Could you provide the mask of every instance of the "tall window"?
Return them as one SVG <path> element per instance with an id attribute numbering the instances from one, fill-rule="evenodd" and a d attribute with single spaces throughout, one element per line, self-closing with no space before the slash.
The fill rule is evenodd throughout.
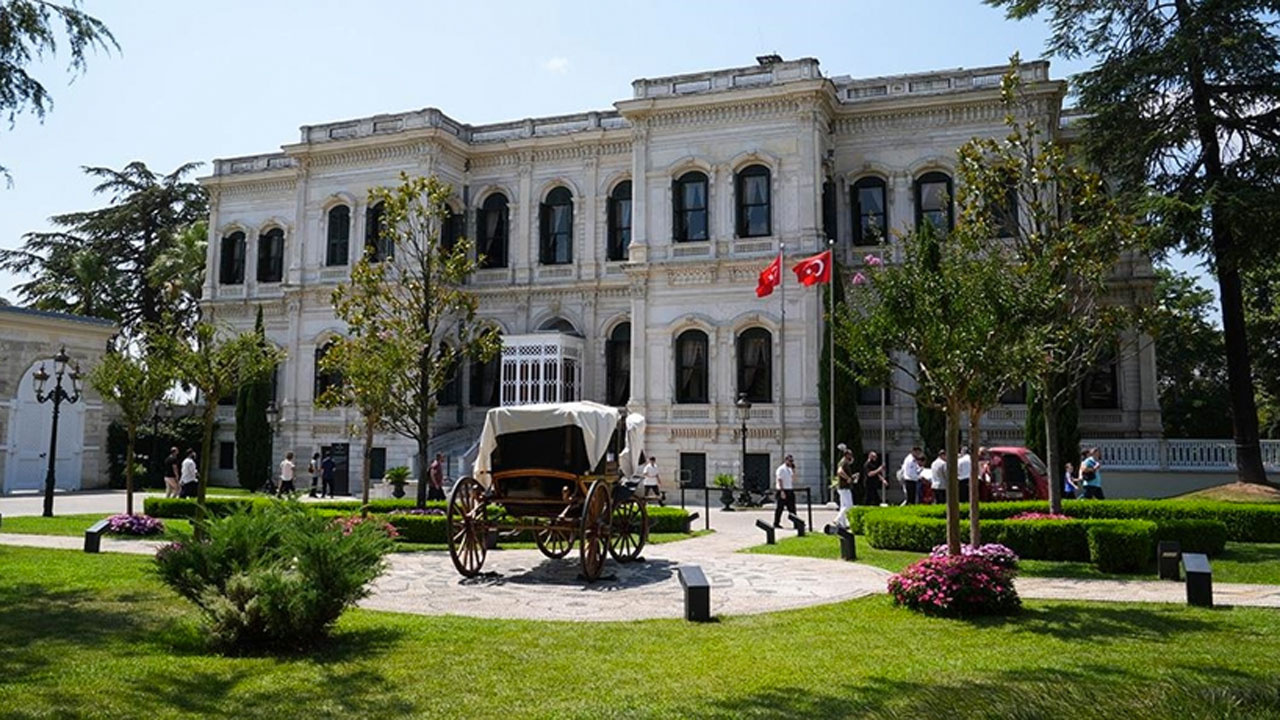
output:
<path id="1" fill-rule="evenodd" d="M 1017 236 L 1019 225 L 1019 197 L 1018 186 L 1014 184 L 1006 188 L 1004 201 L 1002 205 L 996 209 L 995 218 L 997 225 L 997 229 L 1001 238 L 1012 238 Z"/>
<path id="2" fill-rule="evenodd" d="M 883 179 L 876 177 L 867 177 L 857 180 L 851 191 L 851 198 L 854 245 L 873 245 L 883 242 L 886 238 L 886 187 Z"/>
<path id="3" fill-rule="evenodd" d="M 916 217 L 917 227 L 921 227 L 927 221 L 939 230 L 948 231 L 952 228 L 953 210 L 952 180 L 947 174 L 939 172 L 930 172 L 919 177 L 915 183 Z"/>
<path id="4" fill-rule="evenodd" d="M 322 366 L 322 360 L 333 345 L 333 340 L 321 345 L 315 349 L 314 392 L 313 398 L 318 400 L 330 387 L 337 388 L 343 384 L 342 374 L 335 370 L 325 370 Z"/>
<path id="5" fill-rule="evenodd" d="M 771 333 L 763 328 L 750 328 L 739 335 L 737 344 L 738 390 L 739 394 L 746 393 L 747 400 L 754 403 L 772 403 L 772 342 Z"/>
<path id="6" fill-rule="evenodd" d="M 737 237 L 763 237 L 771 234 L 771 213 L 770 172 L 768 168 L 761 165 L 752 165 L 738 172 L 736 180 L 737 216 Z"/>
<path id="7" fill-rule="evenodd" d="M 629 322 L 623 322 L 616 326 L 610 334 L 606 344 L 606 398 L 609 405 L 615 407 L 625 406 L 630 400 L 630 364 L 631 342 L 631 326 Z"/>
<path id="8" fill-rule="evenodd" d="M 379 202 L 367 209 L 366 214 L 365 241 L 366 251 L 371 262 L 380 262 L 394 258 L 394 245 L 384 226 L 384 203 Z"/>
<path id="9" fill-rule="evenodd" d="M 237 231 L 222 238 L 220 243 L 219 282 L 224 285 L 235 285 L 244 283 L 245 247 L 245 233 Z"/>
<path id="10" fill-rule="evenodd" d="M 470 365 L 470 404 L 474 407 L 494 407 L 499 405 L 501 359 L 500 354 L 496 354 L 491 360 L 484 363 L 472 361 Z"/>
<path id="11" fill-rule="evenodd" d="M 505 195 L 496 193 L 486 199 L 477 214 L 477 232 L 478 236 L 477 253 L 481 257 L 480 268 L 507 268 L 508 228 L 508 201 Z"/>
<path id="12" fill-rule="evenodd" d="M 828 178 L 823 184 L 822 193 L 822 224 L 824 236 L 827 240 L 836 240 L 838 235 L 836 197 L 835 184 Z"/>
<path id="13" fill-rule="evenodd" d="M 1094 367 L 1083 379 L 1081 386 L 1081 407 L 1087 409 L 1119 409 L 1118 366 L 1114 351 L 1108 350 L 1097 362 Z"/>
<path id="14" fill-rule="evenodd" d="M 608 220 L 607 259 L 611 261 L 627 260 L 631 239 L 632 207 L 632 185 L 630 181 L 624 181 L 617 184 L 609 196 L 607 210 Z"/>
<path id="15" fill-rule="evenodd" d="M 572 262 L 572 242 L 573 208 L 572 195 L 568 189 L 562 186 L 551 190 L 540 209 L 540 263 L 547 265 L 568 264 Z"/>
<path id="16" fill-rule="evenodd" d="M 446 253 L 452 253 L 457 241 L 465 234 L 464 215 L 453 211 L 452 208 L 446 206 L 441 220 L 440 241 L 440 247 Z"/>
<path id="17" fill-rule="evenodd" d="M 676 180 L 673 187 L 674 233 L 674 240 L 678 242 L 705 241 L 709 239 L 708 198 L 708 183 L 707 176 L 700 172 L 695 171 L 686 173 Z"/>
<path id="18" fill-rule="evenodd" d="M 349 258 L 350 216 L 350 208 L 345 205 L 339 205 L 330 209 L 327 216 L 326 266 L 344 266 L 348 264 Z"/>
<path id="19" fill-rule="evenodd" d="M 452 406 L 457 405 L 460 399 L 460 364 L 456 359 L 451 362 L 446 370 L 446 380 L 444 384 L 438 391 L 436 397 L 437 404 L 441 406 Z"/>
<path id="20" fill-rule="evenodd" d="M 257 281 L 261 283 L 276 283 L 281 281 L 283 276 L 284 244 L 284 231 L 280 228 L 272 228 L 260 236 L 258 241 L 257 264 Z"/>
<path id="21" fill-rule="evenodd" d="M 708 352 L 708 337 L 703 331 L 690 329 L 680 334 L 676 342 L 676 403 L 709 403 Z"/>

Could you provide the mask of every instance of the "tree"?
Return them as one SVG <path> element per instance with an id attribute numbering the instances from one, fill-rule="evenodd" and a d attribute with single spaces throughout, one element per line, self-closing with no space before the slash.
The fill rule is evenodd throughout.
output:
<path id="1" fill-rule="evenodd" d="M 1256 364 L 1256 390 L 1259 408 L 1260 430 L 1265 438 L 1280 439 L 1280 251 L 1270 257 L 1261 259 L 1244 271 L 1246 289 L 1246 319 Z"/>
<path id="2" fill-rule="evenodd" d="M 1271 250 L 1280 200 L 1280 36 L 1276 32 L 1277 3 L 1273 0 L 1172 0 L 1152 3 L 1115 0 L 986 0 L 1017 20 L 1047 11 L 1053 30 L 1047 49 L 1065 58 L 1098 57 L 1096 65 L 1074 78 L 1081 108 L 1087 115 L 1083 134 L 1088 155 L 1127 191 L 1155 190 L 1147 209 L 1161 232 L 1155 236 L 1162 247 L 1208 256 L 1217 275 L 1239 480 L 1251 483 L 1267 483 L 1261 455 L 1241 272 Z"/>
<path id="3" fill-rule="evenodd" d="M 1059 451 L 1056 456 L 1056 465 L 1049 468 L 1050 483 L 1064 477 L 1066 462 L 1078 463 L 1081 441 L 1078 423 L 1079 417 L 1079 407 L 1075 399 L 1078 388 L 1067 391 L 1065 400 L 1060 405 L 1056 422 L 1058 447 Z M 1024 426 L 1024 436 L 1027 447 L 1042 459 L 1048 457 L 1048 445 L 1045 430 L 1044 406 L 1039 393 L 1034 386 L 1028 386 L 1026 402 L 1027 414 Z M 1055 385 L 1062 381 L 1053 381 Z"/>
<path id="4" fill-rule="evenodd" d="M 237 390 L 235 412 L 235 439 L 237 478 L 240 485 L 254 493 L 266 484 L 273 470 L 272 443 L 273 432 L 267 416 L 268 405 L 271 401 L 271 373 L 264 373 L 257 376 L 244 378 Z M 258 306 L 254 334 L 256 339 L 264 348 L 268 347 L 264 332 L 262 308 Z"/>
<path id="5" fill-rule="evenodd" d="M 193 325 L 201 319 L 200 301 L 205 277 L 208 228 L 206 221 L 202 220 L 182 228 L 175 234 L 173 243 L 158 254 L 155 260 L 147 269 L 147 282 L 156 289 L 176 332 L 189 333 Z"/>
<path id="6" fill-rule="evenodd" d="M 1161 266 L 1157 268 L 1156 303 L 1148 329 L 1155 339 L 1159 361 L 1157 377 L 1164 435 L 1171 438 L 1228 438 L 1232 431 L 1224 346 L 1220 329 L 1210 320 L 1213 309 L 1213 293 L 1198 287 L 1192 277 Z M 1259 363 L 1260 380 L 1265 363 Z"/>
<path id="7" fill-rule="evenodd" d="M 135 448 L 139 427 L 149 422 L 158 405 L 173 386 L 174 382 L 172 371 L 162 357 L 153 353 L 143 356 L 132 356 L 117 348 L 112 348 L 90 372 L 89 381 L 102 398 L 118 406 L 127 437 L 125 465 L 126 491 L 126 513 L 133 515 Z"/>
<path id="8" fill-rule="evenodd" d="M 132 162 L 120 170 L 98 167 L 85 168 L 87 174 L 101 179 L 94 192 L 109 194 L 112 202 L 104 208 L 55 216 L 50 220 L 63 230 L 25 234 L 22 248 L 0 250 L 0 270 L 33 276 L 30 280 L 14 287 L 22 301 L 38 309 L 76 313 L 89 311 L 118 322 L 127 341 L 141 336 L 146 329 L 172 334 L 175 316 L 168 316 L 164 288 L 147 276 L 158 259 L 178 243 L 178 237 L 208 214 L 207 193 L 199 184 L 183 180 L 197 165 L 185 164 L 166 176 L 158 176 L 140 162 Z"/>
<path id="9" fill-rule="evenodd" d="M 119 49 L 117 42 L 103 23 L 78 9 L 79 0 L 69 0 L 68 4 L 62 5 L 42 0 L 2 0 L 0 4 L 0 114 L 6 114 L 11 127 L 15 123 L 17 115 L 31 111 L 42 121 L 53 102 L 44 85 L 26 70 L 33 61 L 40 62 L 47 55 L 55 55 L 58 50 L 59 36 L 56 27 L 60 20 L 70 56 L 69 71 L 73 77 L 87 69 L 86 51 Z M 10 179 L 5 167 L 0 166 L 0 175 Z"/>
<path id="10" fill-rule="evenodd" d="M 339 286 L 334 295 L 334 308 L 354 338 L 373 343 L 389 358 L 376 381 L 384 383 L 386 392 L 375 404 L 387 403 L 378 421 L 397 433 L 416 442 L 420 475 L 426 472 L 437 395 L 454 376 L 454 372 L 464 358 L 485 362 L 499 350 L 498 328 L 476 317 L 478 301 L 462 284 L 476 269 L 478 260 L 470 255 L 470 243 L 460 238 L 451 249 L 442 247 L 439 237 L 452 190 L 435 178 L 411 177 L 402 173 L 399 186 L 370 190 L 370 205 L 382 203 L 383 213 L 377 236 L 353 271 L 351 283 Z M 424 508 L 428 483 L 420 476 L 417 505 Z M 349 368 L 364 373 L 363 366 Z M 372 425 L 366 422 L 366 434 Z"/>
<path id="11" fill-rule="evenodd" d="M 198 391 L 203 401 L 202 416 L 204 427 L 200 453 L 196 519 L 199 524 L 205 518 L 205 498 L 211 462 L 212 440 L 218 406 L 217 401 L 242 385 L 268 376 L 283 359 L 283 352 L 261 341 L 256 332 L 247 332 L 228 337 L 219 337 L 214 327 L 206 322 L 195 325 L 193 338 L 189 339 L 158 333 L 154 335 L 154 344 L 171 365 L 178 381 L 190 384 Z"/>
<path id="12" fill-rule="evenodd" d="M 838 343 L 836 347 L 835 414 L 835 435 L 837 443 L 843 442 L 860 461 L 864 456 L 861 427 L 858 415 L 858 389 L 855 377 L 841 369 L 849 366 L 848 354 Z M 821 449 L 824 471 L 829 478 L 835 474 L 836 450 L 830 446 L 830 413 L 828 409 L 832 385 L 829 377 L 831 369 L 831 333 L 824 333 L 821 348 L 819 374 L 819 399 L 821 418 Z M 834 301 L 837 308 L 845 304 L 844 271 L 838 263 L 832 272 L 832 283 L 823 290 L 824 296 L 831 291 L 835 293 Z M 824 307 L 831 307 L 828 300 L 824 297 Z M 834 318 L 828 318 L 828 322 L 834 322 Z"/>

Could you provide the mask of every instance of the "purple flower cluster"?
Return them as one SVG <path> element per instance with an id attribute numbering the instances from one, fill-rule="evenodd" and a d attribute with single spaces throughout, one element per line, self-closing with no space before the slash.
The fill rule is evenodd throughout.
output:
<path id="1" fill-rule="evenodd" d="M 445 516 L 445 510 L 438 508 L 411 508 L 413 509 L 397 510 L 393 511 L 392 514 L 423 516 Z"/>
<path id="2" fill-rule="evenodd" d="M 1069 516 L 1063 514 L 1038 512 L 1024 512 L 1010 517 L 1009 520 L 1058 520 L 1063 521 L 1074 519 Z"/>
<path id="3" fill-rule="evenodd" d="M 147 515 L 139 515 L 117 514 L 108 518 L 108 532 L 113 534 L 143 536 L 160 534 L 164 532 L 164 525 L 161 520 Z"/>
<path id="4" fill-rule="evenodd" d="M 1013 550 L 1004 545 L 993 543 L 989 543 L 976 547 L 965 543 L 961 548 L 962 556 L 982 558 L 999 567 L 1011 571 L 1017 571 L 1019 558 Z M 933 547 L 931 557 L 944 557 L 949 554 L 948 547 L 944 544 Z"/>
<path id="5" fill-rule="evenodd" d="M 957 617 L 1011 613 L 1020 608 L 1020 601 L 1013 584 L 1014 570 L 996 565 L 983 555 L 933 556 L 920 560 L 889 579 L 888 589 L 896 604 L 930 615 Z"/>

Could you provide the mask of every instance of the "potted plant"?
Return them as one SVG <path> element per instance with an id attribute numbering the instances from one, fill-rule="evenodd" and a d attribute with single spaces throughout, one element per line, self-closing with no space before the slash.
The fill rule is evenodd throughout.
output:
<path id="1" fill-rule="evenodd" d="M 732 475 L 722 473 L 716 475 L 714 479 L 714 485 L 722 489 L 721 500 L 723 506 L 722 510 L 727 511 L 732 511 L 734 480 Z"/>
<path id="2" fill-rule="evenodd" d="M 384 482 L 393 486 L 393 496 L 398 499 L 405 497 L 405 484 L 407 483 L 410 473 L 409 468 L 404 466 L 398 466 L 387 469 L 384 475 Z"/>

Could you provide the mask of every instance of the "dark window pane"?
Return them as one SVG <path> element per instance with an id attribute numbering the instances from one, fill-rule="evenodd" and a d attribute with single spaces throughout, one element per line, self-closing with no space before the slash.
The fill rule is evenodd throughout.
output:
<path id="1" fill-rule="evenodd" d="M 702 172 L 689 172 L 676 181 L 673 194 L 676 241 L 702 241 L 708 239 L 707 185 L 707 177 Z"/>
<path id="2" fill-rule="evenodd" d="M 219 283 L 228 285 L 243 284 L 244 277 L 245 233 L 237 231 L 221 239 L 219 270 Z"/>
<path id="3" fill-rule="evenodd" d="M 823 211 L 823 227 L 824 237 L 829 240 L 837 240 L 837 212 L 835 185 L 831 180 L 826 180 L 823 185 L 822 205 Z"/>
<path id="4" fill-rule="evenodd" d="M 1086 409 L 1119 409 L 1118 368 L 1114 352 L 1109 351 L 1096 363 L 1094 368 L 1084 378 L 1081 384 L 1081 406 Z"/>
<path id="5" fill-rule="evenodd" d="M 707 215 L 705 211 L 691 211 L 685 214 L 686 220 L 686 233 L 685 240 L 696 241 L 708 240 Z"/>
<path id="6" fill-rule="evenodd" d="M 477 233 L 479 237 L 477 252 L 481 258 L 480 267 L 485 268 L 501 268 L 507 266 L 508 228 L 508 202 L 506 197 L 500 193 L 496 193 L 486 199 L 477 216 Z"/>
<path id="7" fill-rule="evenodd" d="M 708 403 L 708 340 L 706 334 L 697 330 L 687 330 L 678 337 L 676 345 L 677 378 L 676 403 Z"/>
<path id="8" fill-rule="evenodd" d="M 929 222 L 936 228 L 946 231 L 951 229 L 952 205 L 951 179 L 943 173 L 933 172 L 920 177 L 916 182 L 917 224 Z"/>
<path id="9" fill-rule="evenodd" d="M 378 447 L 371 448 L 370 463 L 370 479 L 377 480 L 383 479 L 385 475 L 387 459 L 386 454 L 386 448 Z"/>
<path id="10" fill-rule="evenodd" d="M 384 204 L 380 202 L 367 209 L 366 213 L 366 251 L 372 262 L 379 262 L 392 259 L 394 255 L 394 245 L 384 226 Z"/>
<path id="11" fill-rule="evenodd" d="M 1027 387 L 1025 383 L 1017 387 L 1009 390 L 1002 394 L 998 401 L 1002 404 L 1009 405 L 1025 405 L 1027 401 Z"/>
<path id="12" fill-rule="evenodd" d="M 499 380 L 501 359 L 500 354 L 486 363 L 472 362 L 471 367 L 470 390 L 470 399 L 472 407 L 493 407 L 499 405 L 499 393 L 500 387 Z"/>
<path id="13" fill-rule="evenodd" d="M 1019 197 L 1018 188 L 1015 186 L 1007 188 L 1004 203 L 996 211 L 997 229 L 1001 238 L 1011 238 L 1017 236 L 1019 223 L 1018 211 Z"/>
<path id="14" fill-rule="evenodd" d="M 737 176 L 737 212 L 738 224 L 737 231 L 739 237 L 757 237 L 770 235 L 770 174 L 768 169 L 762 166 L 754 165 L 742 170 Z"/>
<path id="15" fill-rule="evenodd" d="M 273 228 L 259 237 L 258 251 L 257 280 L 262 283 L 273 283 L 282 281 L 283 267 L 284 237 L 283 230 L 279 228 Z"/>
<path id="16" fill-rule="evenodd" d="M 318 399 L 331 387 L 341 387 L 343 380 L 341 373 L 333 370 L 327 371 L 322 367 L 322 360 L 332 345 L 332 342 L 316 348 L 314 355 L 315 361 L 313 398 Z"/>
<path id="17" fill-rule="evenodd" d="M 885 182 L 878 178 L 863 178 L 855 183 L 853 191 L 853 202 L 855 245 L 868 245 L 877 244 L 884 241 L 886 236 Z"/>
<path id="18" fill-rule="evenodd" d="M 235 470 L 235 442 L 223 441 L 219 443 L 219 453 L 218 468 L 221 470 Z"/>
<path id="19" fill-rule="evenodd" d="M 349 252 L 350 222 L 350 209 L 344 205 L 340 205 L 331 209 L 328 214 L 327 225 L 326 266 L 342 266 L 348 264 Z"/>
<path id="20" fill-rule="evenodd" d="M 746 393 L 748 400 L 754 403 L 772 403 L 772 340 L 770 332 L 762 328 L 752 328 L 742 333 L 738 340 L 738 394 Z"/>
<path id="21" fill-rule="evenodd" d="M 631 340 L 630 323 L 621 323 L 611 333 L 606 345 L 607 366 L 606 371 L 606 395 L 608 404 L 615 407 L 626 406 L 630 396 L 630 364 Z"/>
<path id="22" fill-rule="evenodd" d="M 879 406 L 883 400 L 887 401 L 886 392 L 884 388 L 878 387 L 859 387 L 858 388 L 858 405 Z"/>

